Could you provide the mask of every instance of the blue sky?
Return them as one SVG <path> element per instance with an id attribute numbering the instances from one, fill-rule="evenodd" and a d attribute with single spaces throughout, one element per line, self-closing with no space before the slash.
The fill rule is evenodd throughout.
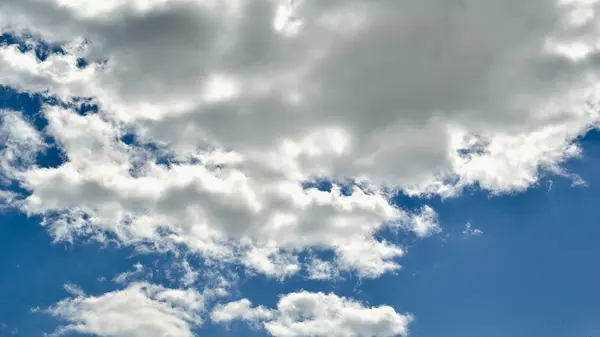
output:
<path id="1" fill-rule="evenodd" d="M 0 336 L 196 337 L 205 336 L 340 337 L 466 337 L 595 336 L 600 334 L 600 266 L 596 210 L 600 195 L 600 68 L 596 63 L 600 30 L 595 23 L 600 3 L 533 1 L 508 7 L 494 0 L 449 4 L 442 0 L 405 2 L 228 0 L 221 3 L 175 0 L 121 0 L 101 5 L 73 0 L 17 0 L 0 5 L 0 79 Z"/>

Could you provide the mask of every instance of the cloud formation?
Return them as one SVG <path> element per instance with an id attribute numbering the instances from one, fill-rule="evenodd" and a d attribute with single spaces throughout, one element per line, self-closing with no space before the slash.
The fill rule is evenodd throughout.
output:
<path id="1" fill-rule="evenodd" d="M 535 185 L 545 173 L 569 175 L 560 165 L 581 153 L 575 139 L 598 125 L 598 1 L 568 0 L 495 1 L 491 0 L 356 1 L 194 0 L 116 0 L 100 2 L 73 0 L 4 0 L 0 5 L 0 20 L 12 34 L 32 33 L 35 39 L 61 44 L 63 50 L 40 61 L 33 51 L 22 51 L 15 45 L 0 45 L 0 84 L 27 92 L 38 92 L 71 104 L 45 104 L 41 113 L 49 125 L 38 131 L 16 112 L 5 112 L 0 136 L 6 143 L 2 174 L 29 192 L 21 199 L 1 191 L 0 197 L 30 215 L 40 215 L 56 240 L 114 237 L 122 243 L 162 250 L 182 247 L 211 261 L 243 264 L 250 271 L 282 279 L 306 269 L 311 278 L 326 279 L 346 270 L 371 279 L 399 269 L 404 249 L 396 243 L 375 238 L 378 232 L 406 230 L 421 238 L 441 231 L 434 209 L 425 207 L 415 212 L 402 209 L 392 201 L 396 191 L 419 196 L 457 196 L 465 187 L 477 186 L 494 194 L 518 192 Z M 44 137 L 55 139 L 66 161 L 57 167 L 38 167 L 32 158 L 45 147 Z M 333 261 L 303 260 L 300 254 L 309 249 L 333 251 Z M 99 112 L 82 114 L 77 111 L 76 98 L 91 97 Z M 306 185 L 319 179 L 333 183 L 326 191 Z"/>
<path id="2" fill-rule="evenodd" d="M 464 238 L 466 238 L 474 236 L 479 236 L 483 235 L 484 232 L 480 229 L 471 227 L 473 226 L 469 222 L 465 224 L 464 229 L 462 233 Z"/>
<path id="3" fill-rule="evenodd" d="M 403 336 L 408 333 L 408 325 L 413 319 L 412 314 L 399 314 L 390 306 L 366 307 L 358 302 L 332 294 L 316 293 L 303 291 L 285 295 L 280 298 L 276 309 L 268 309 L 262 306 L 252 307 L 251 301 L 244 299 L 215 307 L 211 313 L 211 318 L 214 322 L 226 324 L 236 320 L 244 321 L 256 327 L 262 324 L 263 328 L 273 337 L 300 337 L 305 336 L 322 337 L 326 336 L 337 337 L 382 337 Z"/>
<path id="4" fill-rule="evenodd" d="M 165 288 L 161 286 L 144 283 L 133 283 L 124 289 L 106 293 L 100 296 L 87 296 L 79 291 L 75 292 L 76 297 L 66 299 L 44 311 L 70 324 L 58 328 L 53 335 L 60 335 L 73 332 L 104 337 L 194 337 L 193 329 L 202 324 L 201 314 L 205 309 L 205 302 L 204 295 L 192 289 L 183 290 Z"/>
<path id="5" fill-rule="evenodd" d="M 581 154 L 576 139 L 598 125 L 599 2 L 594 0 L 474 0 L 368 1 L 348 0 L 294 1 L 258 0 L 3 0 L 0 4 L 2 31 L 28 37 L 26 43 L 34 47 L 42 41 L 62 46 L 44 58 L 15 44 L 0 44 L 0 85 L 47 97 L 39 116 L 46 122 L 42 128 L 18 111 L 0 111 L 0 203 L 40 217 L 56 241 L 75 241 L 88 237 L 161 251 L 182 249 L 202 257 L 210 265 L 244 264 L 246 271 L 282 280 L 304 271 L 310 279 L 328 280 L 350 271 L 362 278 L 373 278 L 398 270 L 406 249 L 392 239 L 382 239 L 378 233 L 406 231 L 421 239 L 442 231 L 435 210 L 428 206 L 409 211 L 394 203 L 394 195 L 454 197 L 473 185 L 494 194 L 519 192 L 536 185 L 545 173 L 577 178 L 560 166 L 565 161 Z M 132 272 L 116 278 L 126 288 L 94 297 L 71 284 L 65 287 L 73 296 L 45 310 L 68 323 L 55 333 L 75 332 L 106 337 L 191 336 L 203 322 L 207 294 L 188 288 L 200 276 L 184 263 L 184 289 L 171 289 L 143 282 L 131 282 Z M 412 314 L 400 314 L 388 306 L 369 306 L 336 295 L 301 291 L 281 296 L 276 308 L 254 306 L 246 299 L 214 307 L 209 318 L 222 324 L 240 319 L 277 337 L 324 336 L 344 337 L 406 335 Z M 38 163 L 38 156 L 52 146 L 63 154 L 62 162 L 52 167 Z M 98 106 L 95 112 L 81 113 L 82 101 Z M 468 224 L 464 236 L 482 234 Z M 15 182 L 24 193 L 3 188 Z M 317 255 L 320 250 L 334 254 L 330 260 Z"/>

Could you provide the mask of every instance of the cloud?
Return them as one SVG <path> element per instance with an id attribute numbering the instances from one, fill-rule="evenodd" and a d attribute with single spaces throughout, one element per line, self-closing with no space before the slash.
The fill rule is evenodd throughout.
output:
<path id="1" fill-rule="evenodd" d="M 433 208 L 424 208 L 419 214 L 403 210 L 391 202 L 395 190 L 418 196 L 455 196 L 473 184 L 494 194 L 518 192 L 535 185 L 545 173 L 569 175 L 560 164 L 581 154 L 575 139 L 598 125 L 598 1 L 523 1 L 467 0 L 451 3 L 441 0 L 412 2 L 339 0 L 282 2 L 270 0 L 179 0 L 86 2 L 74 0 L 4 0 L 0 6 L 0 20 L 13 32 L 29 32 L 46 41 L 63 43 L 65 51 L 38 61 L 33 51 L 23 53 L 14 46 L 0 46 L 0 83 L 24 91 L 36 91 L 68 100 L 74 97 L 91 97 L 99 107 L 98 114 L 81 115 L 66 107 L 46 106 L 42 114 L 49 121 L 45 133 L 58 141 L 67 161 L 56 169 L 28 166 L 13 178 L 32 194 L 19 204 L 24 213 L 41 215 L 57 241 L 108 234 L 129 245 L 149 244 L 162 250 L 182 246 L 211 260 L 244 264 L 249 270 L 278 278 L 288 277 L 311 265 L 296 262 L 299 253 L 311 247 L 335 252 L 334 268 L 355 271 L 363 277 L 376 277 L 399 268 L 397 260 L 404 252 L 398 244 L 373 238 L 378 232 L 389 228 L 409 230 L 422 237 L 440 231 Z M 330 192 L 302 186 L 317 178 L 334 182 Z M 88 60 L 88 67 L 77 66 L 79 57 Z M 134 135 L 134 143 L 121 141 L 125 135 Z"/>
<path id="2" fill-rule="evenodd" d="M 68 284 L 64 284 L 63 288 L 70 294 L 74 296 L 80 297 L 84 297 L 85 295 L 85 293 L 78 285 L 70 283 L 66 283 Z"/>
<path id="3" fill-rule="evenodd" d="M 41 135 L 24 117 L 20 112 L 0 109 L 0 148 L 0 177 L 7 176 L 3 178 L 14 178 L 18 173 L 18 171 L 29 167 L 34 161 L 37 154 L 45 148 L 45 144 Z"/>
<path id="4" fill-rule="evenodd" d="M 432 235 L 440 232 L 441 228 L 438 222 L 438 215 L 431 207 L 427 206 L 423 206 L 418 214 L 417 212 L 413 218 L 412 225 L 412 230 L 416 235 L 420 237 L 424 237 Z"/>
<path id="5" fill-rule="evenodd" d="M 262 306 L 252 307 L 250 300 L 244 299 L 216 307 L 211 313 L 211 319 L 218 323 L 228 323 L 235 320 L 241 320 L 256 325 L 260 321 L 269 334 L 275 337 L 325 336 L 338 337 L 370 336 L 377 337 L 388 337 L 408 334 L 408 324 L 413 320 L 412 314 L 399 314 L 390 306 L 366 307 L 361 303 L 331 294 L 313 293 L 303 291 L 285 295 L 280 298 L 276 309 L 268 309 Z"/>
<path id="6" fill-rule="evenodd" d="M 144 273 L 144 267 L 141 263 L 137 263 L 133 265 L 133 270 L 131 271 L 122 272 L 115 277 L 113 279 L 114 282 L 121 284 L 126 284 L 132 281 L 131 280 L 131 279 L 139 276 Z"/>
<path id="7" fill-rule="evenodd" d="M 254 323 L 266 320 L 271 320 L 274 316 L 274 312 L 271 310 L 261 306 L 252 308 L 252 303 L 248 299 L 243 299 L 238 301 L 229 303 L 215 307 L 210 314 L 211 320 L 217 323 L 229 323 L 235 320 L 241 320 Z"/>
<path id="8" fill-rule="evenodd" d="M 53 335 L 60 335 L 72 332 L 107 337 L 150 337 L 154 336 L 167 337 L 194 337 L 193 329 L 202 324 L 201 315 L 205 309 L 205 298 L 202 294 L 192 289 L 170 289 L 146 283 L 133 283 L 124 289 L 106 293 L 100 296 L 87 296 L 81 293 L 74 293 L 75 297 L 66 299 L 43 311 L 69 323 L 57 329 Z"/>
<path id="9" fill-rule="evenodd" d="M 310 279 L 317 280 L 326 280 L 334 278 L 338 276 L 337 271 L 335 267 L 331 262 L 316 258 L 312 258 L 310 264 L 307 268 L 308 275 Z"/>
<path id="10" fill-rule="evenodd" d="M 479 236 L 483 235 L 483 231 L 479 229 L 475 228 L 472 227 L 471 223 L 466 223 L 463 232 L 462 231 L 463 235 L 466 238 L 473 236 Z"/>
<path id="11" fill-rule="evenodd" d="M 119 141 L 125 131 L 99 115 L 80 115 L 71 110 L 48 105 L 43 112 L 48 122 L 46 133 L 60 144 L 68 159 L 66 163 L 56 168 L 38 168 L 33 166 L 19 176 L 22 186 L 33 192 L 22 202 L 22 209 L 29 214 L 53 214 L 58 210 L 61 215 L 46 222 L 57 240 L 71 240 L 75 237 L 104 232 L 114 234 L 123 242 L 133 244 L 148 242 L 166 247 L 182 244 L 210 259 L 233 262 L 240 261 L 251 270 L 271 276 L 282 278 L 296 273 L 301 268 L 293 252 L 309 247 L 320 247 L 337 251 L 341 262 L 338 266 L 346 270 L 360 270 L 364 277 L 375 277 L 399 266 L 391 260 L 403 254 L 402 250 L 390 243 L 375 241 L 370 238 L 377 231 L 388 226 L 410 229 L 416 224 L 425 228 L 436 227 L 432 209 L 413 215 L 394 207 L 379 188 L 365 184 L 353 186 L 351 195 L 344 195 L 336 183 L 330 192 L 303 188 L 301 182 L 251 180 L 236 165 L 230 154 L 217 152 L 203 154 L 198 163 L 186 161 L 169 165 L 156 164 L 156 155 L 139 146 L 129 145 Z M 361 254 L 348 250 L 350 246 L 361 247 Z M 327 226 L 316 226 L 325 218 Z"/>

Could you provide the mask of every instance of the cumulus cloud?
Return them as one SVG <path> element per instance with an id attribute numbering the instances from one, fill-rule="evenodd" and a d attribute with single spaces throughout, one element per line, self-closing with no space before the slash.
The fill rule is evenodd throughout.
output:
<path id="1" fill-rule="evenodd" d="M 227 304 L 218 306 L 213 309 L 211 313 L 211 320 L 217 323 L 228 323 L 237 320 L 241 320 L 249 322 L 253 322 L 269 320 L 274 316 L 274 312 L 271 310 L 261 306 L 257 307 L 252 307 L 252 303 L 246 299 L 228 303 Z"/>
<path id="2" fill-rule="evenodd" d="M 390 306 L 367 307 L 360 303 L 333 294 L 313 293 L 303 291 L 282 296 L 279 301 L 276 309 L 268 309 L 262 306 L 252 307 L 250 300 L 244 299 L 216 307 L 211 313 L 211 319 L 218 323 L 228 323 L 238 319 L 253 324 L 260 322 L 266 331 L 274 337 L 328 336 L 335 337 L 389 337 L 408 334 L 408 324 L 413 320 L 412 314 L 399 314 Z"/>
<path id="3" fill-rule="evenodd" d="M 23 186 L 32 192 L 22 203 L 22 209 L 30 214 L 45 214 L 59 211 L 61 215 L 47 222 L 57 239 L 72 240 L 73 235 L 91 234 L 99 231 L 112 233 L 125 243 L 152 242 L 163 245 L 182 244 L 208 258 L 224 261 L 242 261 L 250 270 L 281 278 L 295 273 L 301 268 L 293 252 L 314 246 L 331 249 L 340 254 L 341 267 L 347 270 L 358 269 L 365 276 L 373 277 L 398 267 L 392 259 L 401 255 L 403 250 L 388 243 L 371 240 L 370 236 L 385 226 L 412 228 L 418 223 L 420 236 L 423 228 L 436 227 L 430 211 L 412 215 L 394 207 L 377 187 L 354 186 L 350 195 L 344 195 L 337 184 L 328 192 L 316 188 L 304 189 L 302 181 L 276 180 L 251 180 L 236 164 L 230 153 L 210 153 L 199 156 L 198 162 L 188 161 L 167 165 L 156 163 L 156 154 L 120 141 L 125 132 L 120 127 L 98 115 L 80 115 L 71 110 L 49 105 L 43 112 L 48 122 L 45 132 L 60 144 L 69 160 L 57 168 L 31 167 L 18 175 Z M 360 247 L 360 254 L 348 247 Z"/>
<path id="4" fill-rule="evenodd" d="M 43 311 L 69 323 L 57 329 L 53 334 L 58 336 L 69 333 L 89 334 L 104 337 L 194 337 L 193 329 L 202 324 L 201 315 L 205 309 L 205 298 L 202 294 L 192 289 L 170 289 L 146 283 L 133 283 L 124 289 L 111 292 L 98 296 L 87 296 L 80 291 L 73 292 L 76 297 L 66 299 Z"/>
<path id="5" fill-rule="evenodd" d="M 64 51 L 39 61 L 33 51 L 23 52 L 11 45 L 0 46 L 0 84 L 62 98 L 89 97 L 100 107 L 97 114 L 80 115 L 68 107 L 46 106 L 42 114 L 49 121 L 45 133 L 60 144 L 67 160 L 57 168 L 28 167 L 13 177 L 31 194 L 19 205 L 25 213 L 41 215 L 57 240 L 71 240 L 79 236 L 109 234 L 128 244 L 149 243 L 162 249 L 180 245 L 209 259 L 243 263 L 249 270 L 282 279 L 306 268 L 325 271 L 311 274 L 320 279 L 330 272 L 324 263 L 316 269 L 296 261 L 299 252 L 312 247 L 335 252 L 334 268 L 355 271 L 365 278 L 396 270 L 404 249 L 392 242 L 375 240 L 374 235 L 385 228 L 403 228 L 423 237 L 440 231 L 434 209 L 426 208 L 414 214 L 391 203 L 395 190 L 418 196 L 456 196 L 466 186 L 476 185 L 494 194 L 521 191 L 537 183 L 544 172 L 568 175 L 560 165 L 581 153 L 575 139 L 598 125 L 598 1 L 562 1 L 428 0 L 415 2 L 377 1 L 174 0 L 118 0 L 99 2 L 72 0 L 4 0 L 0 5 L 0 19 L 11 32 L 29 32 L 46 41 L 64 44 Z M 328 192 L 303 185 L 317 178 L 335 182 Z M 134 142 L 121 141 L 125 135 L 134 135 Z M 78 58 L 86 58 L 88 66 L 78 66 Z"/>

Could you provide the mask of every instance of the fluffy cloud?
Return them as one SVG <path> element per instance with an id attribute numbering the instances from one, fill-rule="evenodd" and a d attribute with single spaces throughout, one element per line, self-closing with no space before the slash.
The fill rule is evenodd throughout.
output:
<path id="1" fill-rule="evenodd" d="M 7 176 L 6 178 L 12 178 L 16 170 L 26 168 L 35 162 L 35 157 L 37 153 L 43 150 L 45 146 L 43 138 L 35 128 L 24 118 L 20 112 L 5 110 L 0 110 L 0 144 L 2 144 L 0 148 L 0 174 Z"/>
<path id="2" fill-rule="evenodd" d="M 273 319 L 274 311 L 261 306 L 253 308 L 251 302 L 245 298 L 241 300 L 227 303 L 227 304 L 218 306 L 213 309 L 211 313 L 211 320 L 217 323 L 228 323 L 237 320 L 241 320 L 250 322 L 254 322 Z"/>
<path id="3" fill-rule="evenodd" d="M 385 195 L 375 188 L 354 186 L 351 195 L 341 193 L 339 186 L 334 185 L 331 192 L 303 188 L 302 181 L 250 179 L 237 164 L 235 154 L 218 152 L 204 153 L 190 160 L 168 165 L 156 163 L 156 154 L 137 146 L 124 144 L 119 139 L 125 134 L 121 127 L 93 114 L 83 116 L 63 107 L 49 106 L 42 112 L 49 123 L 44 132 L 56 140 L 66 154 L 68 161 L 57 168 L 40 168 L 32 166 L 16 175 L 23 186 L 32 192 L 20 205 L 28 214 L 43 214 L 61 211 L 61 215 L 46 221 L 57 239 L 71 240 L 74 235 L 94 234 L 100 231 L 115 234 L 121 241 L 132 244 L 147 242 L 165 246 L 183 244 L 208 258 L 224 261 L 241 261 L 252 270 L 277 277 L 291 276 L 301 268 L 293 252 L 309 247 L 329 248 L 338 253 L 341 263 L 337 265 L 346 270 L 358 269 L 362 276 L 373 277 L 399 267 L 392 259 L 402 255 L 402 249 L 385 242 L 375 241 L 369 237 L 384 226 L 412 228 L 420 235 L 438 226 L 430 208 L 413 216 L 391 205 Z"/>
<path id="4" fill-rule="evenodd" d="M 129 244 L 149 243 L 164 249 L 180 244 L 213 260 L 239 262 L 259 273 L 284 278 L 303 268 L 297 253 L 311 247 L 336 252 L 335 262 L 307 264 L 316 279 L 336 274 L 332 268 L 357 271 L 364 278 L 399 269 L 396 260 L 404 251 L 392 242 L 374 240 L 374 234 L 387 227 L 409 229 L 422 238 L 440 230 L 433 210 L 425 207 L 419 214 L 405 211 L 390 203 L 391 196 L 399 189 L 411 195 L 456 195 L 465 187 L 475 184 L 494 193 L 521 191 L 537 183 L 542 173 L 567 174 L 559 165 L 580 153 L 574 139 L 598 125 L 598 48 L 597 1 L 522 1 L 466 0 L 451 3 L 441 0 L 411 2 L 371 1 L 179 0 L 118 0 L 99 2 L 72 0 L 4 0 L 0 6 L 0 18 L 13 32 L 30 31 L 47 41 L 63 43 L 65 52 L 39 62 L 33 52 L 22 53 L 14 46 L 0 46 L 0 83 L 25 91 L 41 91 L 65 100 L 80 96 L 93 97 L 100 113 L 82 116 L 68 108 L 46 107 L 47 134 L 59 142 L 68 160 L 61 167 L 20 169 L 14 178 L 32 193 L 20 205 L 26 213 L 42 215 L 57 240 L 108 233 Z M 330 192 L 302 186 L 318 177 L 335 182 Z M 135 134 L 135 145 L 120 140 L 127 134 Z M 79 56 L 89 61 L 88 67 L 77 67 Z"/>
<path id="5" fill-rule="evenodd" d="M 50 314 L 70 323 L 56 330 L 54 335 L 60 335 L 71 332 L 94 335 L 104 337 L 190 337 L 194 336 L 193 329 L 202 324 L 201 315 L 204 310 L 205 300 L 203 294 L 191 289 L 185 290 L 164 288 L 160 286 L 144 283 L 133 283 L 125 289 L 107 293 L 100 296 L 87 296 L 78 289 L 75 293 L 76 297 L 63 300 L 45 311 Z"/>
<path id="6" fill-rule="evenodd" d="M 414 319 L 411 314 L 399 314 L 390 306 L 366 307 L 361 303 L 331 294 L 303 292 L 289 294 L 281 297 L 276 308 L 271 310 L 263 307 L 252 307 L 251 302 L 245 299 L 216 307 L 211 313 L 211 318 L 214 322 L 223 323 L 228 323 L 235 320 L 241 320 L 254 324 L 261 322 L 270 335 L 277 337 L 295 337 L 308 336 L 319 337 L 323 336 L 340 337 L 388 337 L 408 334 L 408 324 Z"/>

